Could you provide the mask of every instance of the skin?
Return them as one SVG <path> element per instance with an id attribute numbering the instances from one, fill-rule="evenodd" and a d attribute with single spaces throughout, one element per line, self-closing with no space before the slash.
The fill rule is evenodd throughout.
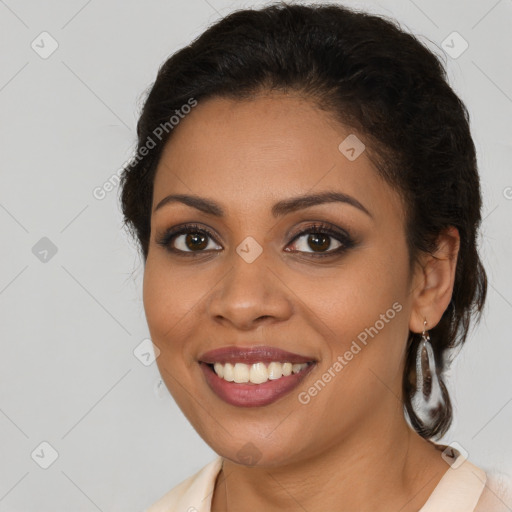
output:
<path id="1" fill-rule="evenodd" d="M 381 180 L 366 151 L 351 162 L 337 148 L 351 132 L 364 142 L 365 136 L 333 120 L 303 97 L 269 92 L 246 102 L 215 98 L 203 101 L 177 126 L 165 148 L 155 176 L 153 208 L 168 194 L 192 194 L 217 201 L 227 213 L 222 219 L 180 203 L 170 203 L 152 213 L 151 239 L 145 268 L 143 292 L 144 305 L 152 340 L 161 352 L 156 362 L 168 389 L 197 432 L 225 460 L 212 498 L 212 511 L 338 511 L 418 511 L 448 469 L 439 450 L 408 427 L 404 417 L 401 394 L 404 354 L 409 331 L 422 332 L 425 318 L 429 329 L 438 323 L 451 298 L 459 240 L 455 227 L 440 236 L 438 253 L 423 257 L 409 274 L 403 206 L 397 191 Z M 248 346 L 255 344 L 272 345 L 316 359 L 318 363 L 298 389 L 265 407 L 241 408 L 226 404 L 209 389 L 197 361 L 201 352 L 228 345 Z M 373 324 L 397 301 L 403 307 L 306 406 L 299 402 L 297 394 L 311 387 L 351 345 L 361 331 Z M 208 251 L 193 258 L 173 254 L 156 242 L 167 228 L 192 222 L 211 229 L 217 240 L 208 239 Z M 350 232 L 355 245 L 338 255 L 314 259 L 315 245 L 308 242 L 308 233 L 294 240 L 294 235 L 319 220 Z M 353 196 L 369 210 L 371 216 L 347 203 L 325 203 L 274 218 L 270 209 L 278 200 L 323 191 L 339 191 Z M 235 250 L 248 235 L 254 238 L 264 251 L 249 265 Z M 258 460 L 251 466 L 240 463 L 239 450 L 247 450 L 250 442 Z M 184 243 L 186 235 L 177 235 L 172 244 L 189 252 L 203 250 Z M 335 250 L 341 243 L 329 237 L 323 252 Z"/>

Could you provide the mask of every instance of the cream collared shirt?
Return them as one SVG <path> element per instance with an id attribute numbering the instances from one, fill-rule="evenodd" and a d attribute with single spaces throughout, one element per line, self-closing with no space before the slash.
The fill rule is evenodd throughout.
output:
<path id="1" fill-rule="evenodd" d="M 459 452 L 457 457 L 439 482 L 425 504 L 418 512 L 512 512 L 512 502 L 504 499 L 510 499 L 510 495 L 504 496 L 504 487 L 489 486 L 486 472 L 466 459 L 459 466 L 456 462 L 461 456 Z M 211 504 L 216 478 L 222 467 L 222 457 L 217 458 L 172 489 L 147 509 L 143 512 L 211 512 Z"/>

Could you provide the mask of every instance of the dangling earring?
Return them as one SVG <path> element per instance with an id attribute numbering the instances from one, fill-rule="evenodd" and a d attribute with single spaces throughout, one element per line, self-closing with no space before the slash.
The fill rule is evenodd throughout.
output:
<path id="1" fill-rule="evenodd" d="M 422 338 L 419 344 L 416 359 L 416 391 L 411 400 L 416 414 L 423 424 L 429 425 L 436 416 L 436 411 L 443 408 L 445 404 L 442 394 L 438 376 L 437 374 L 435 360 L 432 346 L 426 326 L 427 322 L 424 319 L 424 329 L 422 333 Z"/>

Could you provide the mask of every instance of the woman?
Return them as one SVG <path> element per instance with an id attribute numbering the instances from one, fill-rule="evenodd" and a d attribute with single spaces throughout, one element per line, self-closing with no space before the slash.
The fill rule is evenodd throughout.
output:
<path id="1" fill-rule="evenodd" d="M 391 21 L 338 6 L 273 5 L 260 10 L 242 10 L 224 18 L 164 63 L 148 96 L 138 124 L 138 151 L 122 177 L 122 205 L 126 223 L 138 240 L 145 262 L 143 293 L 145 311 L 162 378 L 187 419 L 219 457 L 164 496 L 148 511 L 394 511 L 409 512 L 495 510 L 502 504 L 487 492 L 485 471 L 471 463 L 462 447 L 435 444 L 451 425 L 452 409 L 442 375 L 448 350 L 465 342 L 473 310 L 480 316 L 488 283 L 476 246 L 481 216 L 480 186 L 467 111 L 448 84 L 441 62 L 425 47 Z"/>

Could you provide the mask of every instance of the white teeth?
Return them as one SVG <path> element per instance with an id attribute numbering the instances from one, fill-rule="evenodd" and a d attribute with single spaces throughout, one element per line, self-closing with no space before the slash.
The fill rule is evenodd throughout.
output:
<path id="1" fill-rule="evenodd" d="M 292 371 L 294 374 L 299 372 L 302 368 L 302 365 L 300 364 L 293 364 L 292 367 Z"/>
<path id="2" fill-rule="evenodd" d="M 271 380 L 275 380 L 285 376 L 297 373 L 301 371 L 308 366 L 308 363 L 294 364 L 287 362 L 284 363 L 272 361 L 267 367 L 265 363 L 260 362 L 250 365 L 243 363 L 236 363 L 234 366 L 230 363 L 223 364 L 218 362 L 214 364 L 214 371 L 219 377 L 229 382 L 242 383 L 249 383 L 260 384 Z"/>
<path id="3" fill-rule="evenodd" d="M 278 379 L 282 376 L 282 367 L 281 363 L 271 362 L 268 367 L 268 376 L 269 380 L 273 380 Z"/>
<path id="4" fill-rule="evenodd" d="M 266 367 L 264 363 L 255 363 L 250 367 L 249 376 L 249 381 L 252 383 L 259 384 L 268 381 L 268 372 Z M 243 365 L 246 366 L 248 365 Z"/>
<path id="5" fill-rule="evenodd" d="M 235 381 L 234 380 L 234 368 L 232 364 L 228 363 L 226 365 L 222 365 L 224 366 L 223 371 L 223 377 L 226 381 L 231 382 Z"/>
<path id="6" fill-rule="evenodd" d="M 241 363 L 236 363 L 234 367 L 234 382 L 237 383 L 245 383 L 249 382 L 249 378 L 250 374 L 248 365 Z"/>
<path id="7" fill-rule="evenodd" d="M 219 363 L 215 363 L 214 365 L 214 369 L 217 374 L 219 377 L 223 377 L 224 375 L 224 369 L 223 365 Z"/>

